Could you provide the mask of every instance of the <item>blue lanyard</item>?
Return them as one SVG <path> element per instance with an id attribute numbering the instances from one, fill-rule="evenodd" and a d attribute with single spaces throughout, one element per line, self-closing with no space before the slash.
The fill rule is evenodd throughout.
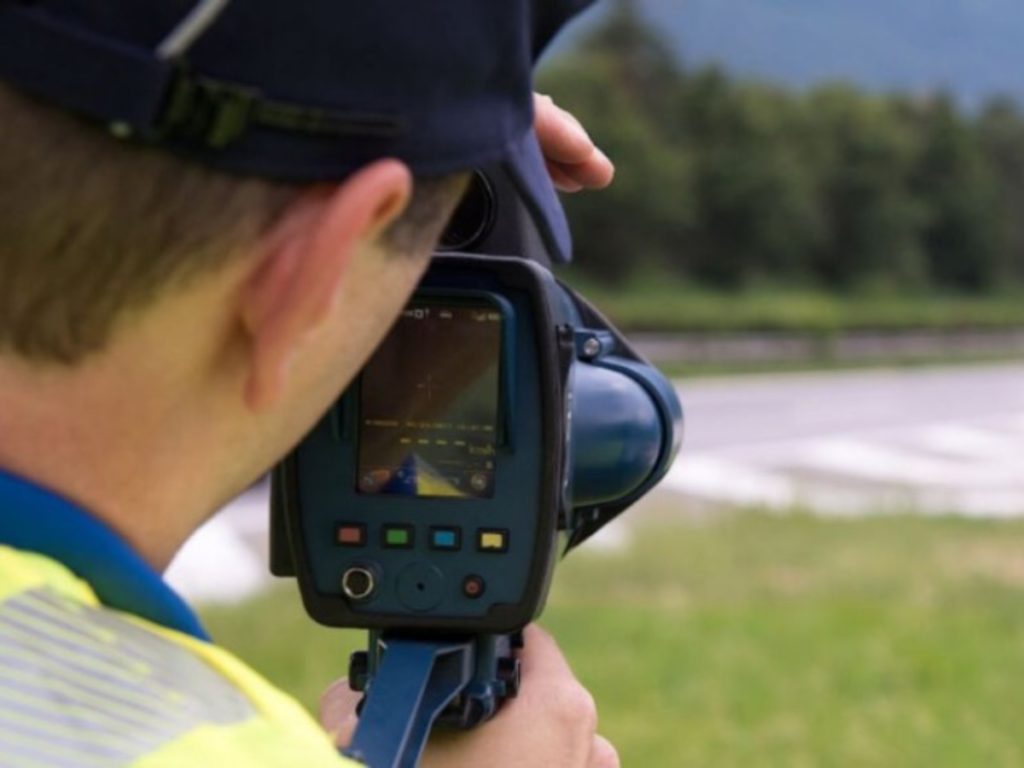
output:
<path id="1" fill-rule="evenodd" d="M 113 530 L 71 502 L 49 491 L 0 470 L 0 544 L 37 553 L 58 561 L 88 583 L 103 604 L 203 640 L 209 639 L 198 619 L 190 608 L 136 552 Z"/>

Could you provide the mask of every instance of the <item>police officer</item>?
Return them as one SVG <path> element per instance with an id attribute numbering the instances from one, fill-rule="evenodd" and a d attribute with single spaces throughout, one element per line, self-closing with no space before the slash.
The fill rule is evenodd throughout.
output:
<path id="1" fill-rule="evenodd" d="M 295 703 L 207 638 L 195 616 L 158 575 L 189 535 L 221 505 L 263 473 L 300 438 L 358 371 L 412 292 L 472 167 L 504 162 L 551 250 L 568 249 L 567 231 L 551 182 L 572 190 L 610 182 L 612 168 L 571 117 L 531 93 L 531 66 L 548 41 L 585 0 L 362 0 L 234 0 L 0 1 L 0 766 L 308 766 L 344 764 L 327 733 L 343 744 L 354 726 L 354 702 L 342 684 L 331 689 L 324 701 L 325 731 Z M 424 762 L 437 765 L 614 766 L 616 752 L 596 734 L 595 708 L 548 636 L 532 627 L 525 647 L 523 692 L 495 720 L 473 733 L 430 744 Z"/>

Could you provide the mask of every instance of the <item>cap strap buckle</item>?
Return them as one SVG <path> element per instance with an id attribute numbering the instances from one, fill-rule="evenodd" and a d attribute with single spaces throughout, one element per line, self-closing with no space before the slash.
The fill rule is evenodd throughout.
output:
<path id="1" fill-rule="evenodd" d="M 198 142 L 215 149 L 223 148 L 242 136 L 250 125 L 255 105 L 261 100 L 261 92 L 257 89 L 201 77 L 197 78 L 182 70 L 169 90 L 166 106 L 156 128 L 157 136 Z"/>
<path id="2" fill-rule="evenodd" d="M 270 100 L 259 89 L 236 83 L 193 75 L 182 65 L 168 92 L 163 112 L 157 123 L 156 136 L 162 139 L 177 139 L 199 143 L 214 149 L 221 149 L 242 137 L 251 126 L 336 138 L 393 139 L 405 132 L 404 122 L 396 115 L 331 110 Z"/>

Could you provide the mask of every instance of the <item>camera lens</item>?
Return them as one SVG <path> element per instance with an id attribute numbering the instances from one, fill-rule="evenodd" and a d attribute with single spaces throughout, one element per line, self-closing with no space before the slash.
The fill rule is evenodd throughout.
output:
<path id="1" fill-rule="evenodd" d="M 494 192 L 490 182 L 480 171 L 474 171 L 468 189 L 456 210 L 440 242 L 439 249 L 446 251 L 468 251 L 483 240 L 489 233 L 494 222 L 495 208 Z"/>

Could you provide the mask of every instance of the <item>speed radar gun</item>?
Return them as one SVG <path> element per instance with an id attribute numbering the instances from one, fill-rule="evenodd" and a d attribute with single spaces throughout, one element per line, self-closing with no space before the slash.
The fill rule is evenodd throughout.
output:
<path id="1" fill-rule="evenodd" d="M 363 693 L 360 722 L 348 753 L 373 768 L 414 767 L 433 727 L 471 728 L 489 719 L 518 688 L 520 631 L 542 611 L 557 558 L 577 547 L 653 488 L 669 468 L 682 438 L 682 410 L 674 389 L 593 306 L 553 277 L 539 236 L 511 183 L 498 170 L 477 174 L 427 274 L 397 323 L 357 379 L 273 475 L 271 566 L 276 575 L 297 577 L 306 612 L 324 626 L 369 629 L 368 649 L 350 658 L 350 685 Z"/>

